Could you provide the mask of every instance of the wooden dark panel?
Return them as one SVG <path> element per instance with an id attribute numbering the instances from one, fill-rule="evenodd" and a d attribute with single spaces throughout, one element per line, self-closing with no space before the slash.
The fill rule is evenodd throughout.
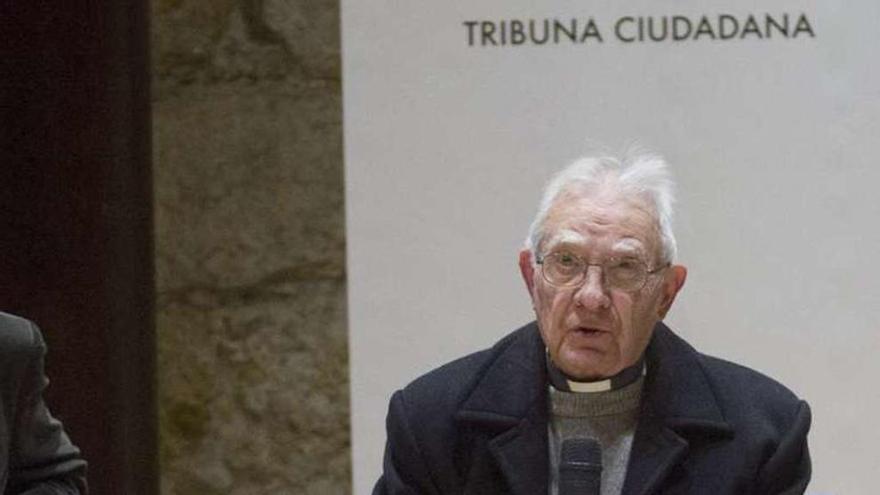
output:
<path id="1" fill-rule="evenodd" d="M 0 305 L 0 309 L 30 318 L 42 327 L 50 348 L 46 367 L 52 383 L 47 396 L 51 406 L 90 462 L 89 480 L 94 495 L 158 494 L 155 386 L 155 341 L 154 332 L 148 50 L 148 7 L 146 3 L 104 0 L 96 2 L 57 2 L 13 1 L 0 4 Z"/>

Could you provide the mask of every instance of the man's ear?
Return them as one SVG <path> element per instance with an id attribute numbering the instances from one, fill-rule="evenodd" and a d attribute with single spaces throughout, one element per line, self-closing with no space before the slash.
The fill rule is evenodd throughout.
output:
<path id="1" fill-rule="evenodd" d="M 668 269 L 670 270 L 664 283 L 663 292 L 663 298 L 658 310 L 658 315 L 661 320 L 665 317 L 672 305 L 677 295 L 685 283 L 687 276 L 687 270 L 685 266 L 681 265 L 673 265 Z"/>
<path id="2" fill-rule="evenodd" d="M 522 249 L 519 254 L 519 265 L 522 277 L 527 287 L 530 297 L 533 296 L 535 267 L 532 261 L 532 252 L 528 249 Z"/>

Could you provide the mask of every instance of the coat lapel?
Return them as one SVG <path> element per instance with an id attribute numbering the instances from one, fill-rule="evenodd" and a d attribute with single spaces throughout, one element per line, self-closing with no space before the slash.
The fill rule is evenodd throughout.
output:
<path id="1" fill-rule="evenodd" d="M 484 432 L 488 438 L 487 447 L 495 466 L 507 485 L 505 490 L 497 489 L 495 493 L 508 491 L 516 495 L 546 494 L 548 490 L 547 387 L 546 368 L 544 364 L 544 347 L 535 324 L 531 324 L 522 331 L 487 369 L 482 378 L 459 410 L 457 420 L 469 428 Z"/>
<path id="2" fill-rule="evenodd" d="M 492 439 L 489 443 L 489 449 L 494 458 L 512 493 L 516 495 L 546 494 L 548 490 L 548 474 L 549 468 L 547 458 L 548 447 L 546 419 L 542 420 L 531 414 L 514 428 Z"/>
<path id="3" fill-rule="evenodd" d="M 658 422 L 654 421 L 646 422 L 640 421 L 637 433 L 634 440 L 627 471 L 623 494 L 628 495 L 647 495 L 656 491 L 686 455 L 688 451 L 688 442 L 674 431 Z"/>
<path id="4" fill-rule="evenodd" d="M 648 371 L 644 388 L 640 414 L 631 452 L 623 491 L 623 495 L 644 495 L 655 493 L 674 473 L 676 468 L 686 458 L 689 448 L 689 439 L 698 436 L 704 439 L 714 437 L 721 439 L 732 435 L 732 429 L 725 420 L 699 362 L 698 353 L 684 341 L 676 336 L 663 323 L 658 323 L 646 354 Z"/>

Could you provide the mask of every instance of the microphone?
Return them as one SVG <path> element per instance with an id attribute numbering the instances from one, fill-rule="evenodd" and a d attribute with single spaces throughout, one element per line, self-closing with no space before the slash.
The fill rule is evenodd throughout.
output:
<path id="1" fill-rule="evenodd" d="M 559 495 L 600 495 L 602 462 L 600 445 L 596 440 L 588 438 L 565 439 L 562 444 L 559 468 Z"/>

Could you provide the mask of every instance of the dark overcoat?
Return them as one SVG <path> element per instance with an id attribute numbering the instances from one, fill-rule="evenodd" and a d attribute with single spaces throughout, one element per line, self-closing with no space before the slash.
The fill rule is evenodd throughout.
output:
<path id="1" fill-rule="evenodd" d="M 671 494 L 748 495 L 803 494 L 812 471 L 806 438 L 810 423 L 810 407 L 781 384 L 753 370 L 699 353 L 660 322 L 655 328 L 646 353 L 647 371 L 638 421 L 623 491 L 623 495 Z M 491 348 L 459 359 L 421 377 L 392 396 L 387 419 L 387 441 L 383 471 L 373 495 L 505 494 L 538 495 L 548 494 L 548 389 L 544 346 L 534 322 L 509 335 Z"/>

